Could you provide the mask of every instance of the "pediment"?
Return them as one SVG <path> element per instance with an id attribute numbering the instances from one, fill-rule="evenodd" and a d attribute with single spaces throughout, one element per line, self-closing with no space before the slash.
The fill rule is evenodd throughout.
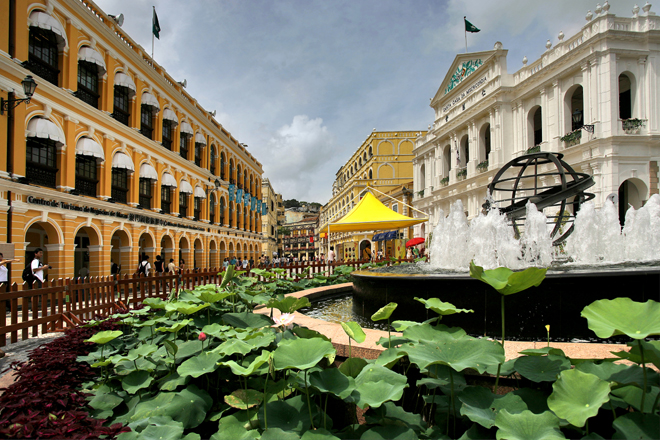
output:
<path id="1" fill-rule="evenodd" d="M 449 95 L 456 89 L 465 81 L 478 71 L 485 70 L 484 66 L 488 64 L 491 59 L 496 53 L 501 51 L 495 50 L 476 52 L 461 54 L 457 55 L 442 82 L 439 88 L 431 102 L 432 107 Z"/>

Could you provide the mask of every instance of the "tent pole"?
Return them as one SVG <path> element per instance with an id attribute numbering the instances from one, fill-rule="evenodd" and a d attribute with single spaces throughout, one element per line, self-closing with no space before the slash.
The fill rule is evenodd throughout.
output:
<path id="1" fill-rule="evenodd" d="M 394 198 L 372 187 L 368 187 L 374 190 L 379 193 L 389 198 L 398 202 L 400 202 L 405 206 L 425 215 L 426 216 L 430 216 L 429 214 L 425 212 L 415 208 L 412 206 L 405 203 L 404 202 Z"/>

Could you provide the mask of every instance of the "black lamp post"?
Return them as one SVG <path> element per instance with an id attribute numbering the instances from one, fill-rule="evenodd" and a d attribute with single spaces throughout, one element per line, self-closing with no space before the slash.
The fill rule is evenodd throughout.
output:
<path id="1" fill-rule="evenodd" d="M 23 102 L 29 103 L 36 89 L 37 85 L 36 81 L 31 77 L 33 76 L 29 75 L 21 82 L 26 98 L 12 99 L 8 99 L 0 98 L 0 115 L 3 115 L 5 111 L 7 111 L 16 107 Z"/>
<path id="2" fill-rule="evenodd" d="M 577 109 L 573 112 L 572 116 L 573 124 L 573 130 L 577 130 L 577 129 L 581 128 L 582 124 L 583 114 L 581 110 Z"/>

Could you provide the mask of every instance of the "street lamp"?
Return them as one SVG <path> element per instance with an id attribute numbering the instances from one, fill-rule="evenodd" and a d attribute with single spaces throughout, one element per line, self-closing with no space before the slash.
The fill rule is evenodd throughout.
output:
<path id="1" fill-rule="evenodd" d="M 12 99 L 8 99 L 0 98 L 0 115 L 4 115 L 4 112 L 17 107 L 20 103 L 24 102 L 29 103 L 31 98 L 36 90 L 37 84 L 34 80 L 30 74 L 21 82 L 26 98 Z"/>

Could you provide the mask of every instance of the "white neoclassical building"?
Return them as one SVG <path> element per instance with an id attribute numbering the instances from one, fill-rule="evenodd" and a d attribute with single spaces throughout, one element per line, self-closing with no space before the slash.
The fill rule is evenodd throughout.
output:
<path id="1" fill-rule="evenodd" d="M 460 198 L 470 218 L 478 215 L 487 194 L 487 187 L 499 169 L 508 162 L 534 148 L 563 154 L 565 161 L 577 171 L 594 175 L 595 185 L 588 191 L 595 194 L 594 203 L 598 209 L 610 194 L 617 194 L 622 216 L 629 205 L 638 208 L 653 194 L 658 192 L 658 162 L 660 158 L 660 19 L 647 3 L 643 8 L 635 7 L 629 19 L 610 14 L 607 2 L 586 17 L 587 22 L 576 35 L 565 37 L 560 31 L 555 47 L 548 41 L 542 57 L 530 63 L 524 58 L 520 69 L 510 74 L 507 68 L 507 52 L 498 41 L 492 50 L 457 55 L 431 103 L 436 115 L 428 133 L 417 138 L 414 149 L 414 206 L 429 213 L 432 226 L 437 223 L 440 208 L 446 216 L 451 205 Z M 419 226 L 415 234 L 428 235 L 429 227 Z"/>

